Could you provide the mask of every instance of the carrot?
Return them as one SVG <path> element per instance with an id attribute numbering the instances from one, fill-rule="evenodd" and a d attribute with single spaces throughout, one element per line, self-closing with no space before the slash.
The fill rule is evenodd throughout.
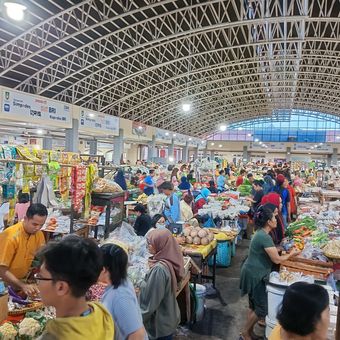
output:
<path id="1" fill-rule="evenodd" d="M 312 232 L 310 231 L 306 231 L 302 236 L 302 237 L 306 237 L 310 235 L 311 235 Z"/>

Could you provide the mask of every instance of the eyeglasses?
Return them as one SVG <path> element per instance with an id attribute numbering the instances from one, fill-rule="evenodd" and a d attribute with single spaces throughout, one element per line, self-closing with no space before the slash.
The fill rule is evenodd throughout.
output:
<path id="1" fill-rule="evenodd" d="M 52 281 L 55 279 L 53 278 L 46 278 L 42 277 L 37 273 L 34 274 L 34 279 L 36 279 L 38 281 Z"/>

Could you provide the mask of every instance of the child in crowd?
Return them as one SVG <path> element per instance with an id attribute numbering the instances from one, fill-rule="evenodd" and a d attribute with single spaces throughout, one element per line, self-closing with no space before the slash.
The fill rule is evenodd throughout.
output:
<path id="1" fill-rule="evenodd" d="M 18 203 L 16 203 L 15 208 L 15 220 L 19 222 L 20 221 L 26 216 L 26 213 L 30 205 L 30 198 L 28 193 L 23 193 L 21 190 L 18 195 Z"/>

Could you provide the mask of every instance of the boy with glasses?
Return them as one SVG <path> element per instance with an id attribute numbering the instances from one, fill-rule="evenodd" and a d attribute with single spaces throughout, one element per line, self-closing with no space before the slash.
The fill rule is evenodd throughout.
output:
<path id="1" fill-rule="evenodd" d="M 69 236 L 57 243 L 50 242 L 46 246 L 40 253 L 41 263 L 40 272 L 35 275 L 38 285 L 43 303 L 47 306 L 54 306 L 56 309 L 56 319 L 49 321 L 43 334 L 42 339 L 52 339 L 75 340 L 87 339 L 96 340 L 114 339 L 114 329 L 112 317 L 108 312 L 101 304 L 93 302 L 86 302 L 85 295 L 90 286 L 97 282 L 100 273 L 103 267 L 101 251 L 93 241 L 75 236 Z"/>

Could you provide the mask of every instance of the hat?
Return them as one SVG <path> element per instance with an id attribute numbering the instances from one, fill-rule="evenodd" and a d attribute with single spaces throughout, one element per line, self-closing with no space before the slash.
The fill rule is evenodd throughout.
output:
<path id="1" fill-rule="evenodd" d="M 277 183 L 279 184 L 283 184 L 283 183 L 285 179 L 284 175 L 280 174 L 277 176 Z"/>

